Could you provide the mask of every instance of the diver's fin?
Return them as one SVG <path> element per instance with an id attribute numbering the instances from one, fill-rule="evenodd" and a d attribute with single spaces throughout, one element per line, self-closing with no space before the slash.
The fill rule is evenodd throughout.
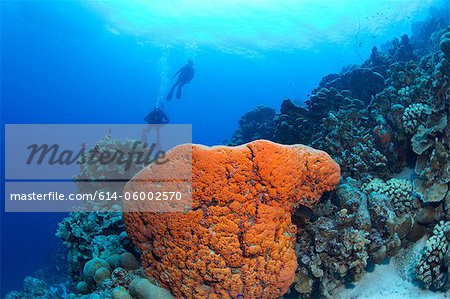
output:
<path id="1" fill-rule="evenodd" d="M 177 91 L 176 96 L 177 99 L 181 98 L 181 83 L 178 87 Z"/>
<path id="2" fill-rule="evenodd" d="M 167 101 L 171 101 L 171 98 L 172 100 L 174 90 L 177 85 L 178 84 L 174 84 L 167 96 L 166 99 Z"/>
<path id="3" fill-rule="evenodd" d="M 171 99 L 173 95 L 173 90 L 171 90 L 167 96 L 166 99 L 166 101 L 171 101 Z"/>

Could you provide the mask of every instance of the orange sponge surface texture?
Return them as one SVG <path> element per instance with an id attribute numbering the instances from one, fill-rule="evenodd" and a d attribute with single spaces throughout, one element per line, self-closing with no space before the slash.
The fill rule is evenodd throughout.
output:
<path id="1" fill-rule="evenodd" d="M 142 251 L 141 262 L 148 275 L 153 277 L 164 287 L 168 289 L 178 298 L 276 298 L 286 293 L 294 278 L 297 262 L 294 247 L 297 227 L 291 223 L 291 216 L 298 204 L 310 207 L 317 202 L 322 194 L 335 188 L 340 178 L 340 168 L 327 153 L 301 145 L 282 145 L 263 140 L 259 140 L 238 147 L 186 145 L 175 147 L 166 154 L 168 158 L 183 157 L 182 153 L 187 150 L 192 153 L 192 209 L 187 212 L 135 212 L 123 213 L 127 231 L 136 246 Z M 145 178 L 154 174 L 156 166 L 152 164 L 137 174 L 125 187 L 125 192 L 145 189 Z"/>

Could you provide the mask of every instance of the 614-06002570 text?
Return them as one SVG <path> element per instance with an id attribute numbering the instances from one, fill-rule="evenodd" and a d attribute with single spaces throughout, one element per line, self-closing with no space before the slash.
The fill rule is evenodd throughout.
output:
<path id="1" fill-rule="evenodd" d="M 73 193 L 67 194 L 59 192 L 35 193 L 37 192 L 25 193 L 11 193 L 9 197 L 10 201 L 117 201 L 121 200 L 132 201 L 142 201 L 146 200 L 153 201 L 171 201 L 175 200 L 177 201 L 182 200 L 182 192 L 171 191 L 143 192 L 124 192 L 126 193 L 113 192 L 97 191 L 93 193 Z"/>

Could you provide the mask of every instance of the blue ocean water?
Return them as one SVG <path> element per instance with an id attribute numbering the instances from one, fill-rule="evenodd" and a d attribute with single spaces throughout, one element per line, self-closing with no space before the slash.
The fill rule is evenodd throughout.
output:
<path id="1" fill-rule="evenodd" d="M 407 1 L 288 1 L 281 7 L 277 1 L 255 1 L 244 5 L 239 1 L 196 1 L 1 1 L 1 119 L 3 136 L 4 124 L 27 123 L 85 124 L 96 123 L 112 123 L 116 124 L 143 123 L 143 119 L 158 101 L 164 98 L 171 84 L 172 75 L 190 58 L 195 62 L 196 74 L 192 82 L 184 88 L 182 98 L 164 104 L 172 123 L 193 124 L 193 142 L 210 145 L 223 144 L 232 134 L 241 115 L 259 105 L 277 108 L 286 97 L 302 103 L 325 74 L 341 71 L 345 65 L 361 63 L 369 54 L 373 46 L 382 47 L 395 37 L 411 33 L 411 24 L 424 19 L 428 15 L 430 7 L 441 7 L 449 3 L 441 0 Z M 9 291 L 20 288 L 23 277 L 43 267 L 53 260 L 60 241 L 54 236 L 56 224 L 67 215 L 60 213 L 5 213 L 2 203 L 1 226 L 1 298 Z"/>

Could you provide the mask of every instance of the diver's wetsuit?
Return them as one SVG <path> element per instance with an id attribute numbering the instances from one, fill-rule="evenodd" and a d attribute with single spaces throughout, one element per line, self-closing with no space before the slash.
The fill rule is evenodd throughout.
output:
<path id="1" fill-rule="evenodd" d="M 159 151 L 161 147 L 160 128 L 161 130 L 162 125 L 168 124 L 169 123 L 169 119 L 163 109 L 159 107 L 155 107 L 154 110 L 149 113 L 144 119 L 148 124 L 148 125 L 142 132 L 142 136 L 141 140 L 147 147 L 148 143 L 148 139 L 149 135 L 153 128 L 155 129 L 156 133 L 156 142 L 154 143 L 156 147 L 157 151 Z"/>
<path id="2" fill-rule="evenodd" d="M 177 80 L 171 89 L 169 93 L 166 98 L 167 101 L 170 101 L 172 98 L 174 90 L 178 87 L 176 95 L 176 99 L 181 97 L 181 87 L 186 84 L 187 84 L 193 79 L 195 71 L 193 64 L 191 60 L 189 60 L 187 64 L 178 71 L 174 76 L 175 78 L 178 74 L 178 76 Z"/>
<path id="3" fill-rule="evenodd" d="M 156 107 L 156 108 L 147 115 L 144 120 L 149 124 L 167 124 L 169 123 L 169 119 L 165 113 L 161 108 Z"/>

